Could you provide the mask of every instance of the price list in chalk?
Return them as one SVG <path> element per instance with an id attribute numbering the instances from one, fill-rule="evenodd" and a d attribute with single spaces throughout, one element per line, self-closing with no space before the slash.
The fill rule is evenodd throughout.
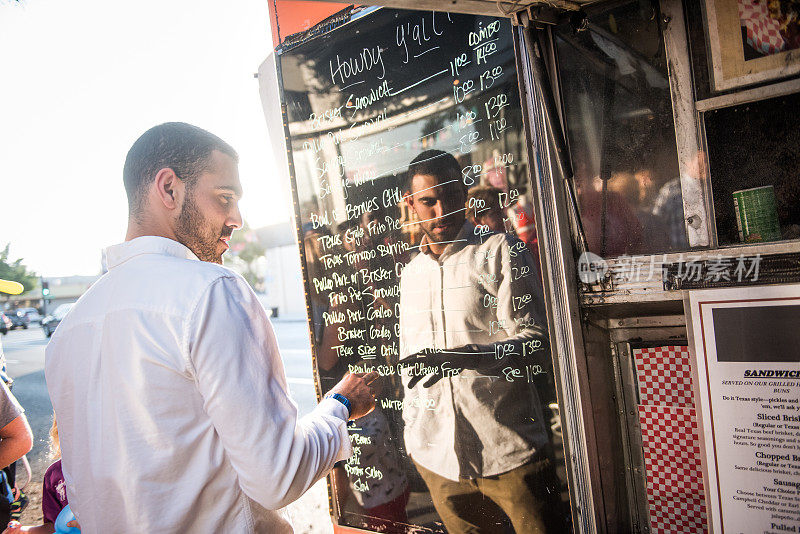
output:
<path id="1" fill-rule="evenodd" d="M 504 170 L 515 166 L 515 155 L 502 144 L 503 134 L 521 119 L 509 120 L 508 115 L 516 89 L 507 27 L 496 19 L 468 17 L 469 27 L 459 23 L 464 17 L 439 13 L 411 14 L 403 22 L 392 24 L 391 40 L 380 41 L 385 32 L 373 32 L 368 37 L 379 41 L 375 44 L 357 46 L 353 55 L 338 51 L 323 61 L 319 73 L 330 84 L 333 107 L 298 118 L 305 136 L 297 136 L 296 143 L 312 164 L 306 167 L 315 186 L 317 205 L 301 213 L 301 219 L 321 235 L 314 236 L 320 251 L 308 289 L 323 298 L 322 325 L 336 330 L 335 355 L 349 360 L 347 371 L 364 372 L 374 368 L 383 374 L 397 374 L 397 368 L 387 363 L 368 364 L 363 361 L 398 357 L 399 279 L 405 260 L 417 248 L 408 241 L 416 222 L 403 220 L 399 206 L 404 201 L 401 187 L 386 177 L 402 173 L 419 150 L 432 146 L 450 152 L 469 163 L 470 156 L 480 152 L 489 155 L 462 167 L 462 181 L 467 188 L 485 182 L 486 175 L 504 176 Z M 433 117 L 443 124 L 416 137 L 403 137 L 404 131 L 413 131 Z M 515 204 L 519 193 L 515 188 L 499 196 L 503 209 Z M 532 373 L 527 369 L 510 371 L 508 376 Z M 417 107 L 407 105 L 417 100 L 423 103 Z M 519 115 L 518 100 L 513 114 Z M 489 232 L 480 226 L 475 232 Z"/>
<path id="2" fill-rule="evenodd" d="M 380 177 L 403 172 L 414 150 L 430 145 L 462 155 L 484 152 L 490 143 L 496 150 L 491 159 L 473 163 L 464 173 L 480 176 L 487 164 L 490 169 L 513 167 L 518 154 L 506 149 L 506 131 L 521 124 L 521 117 L 507 117 L 509 105 L 517 107 L 512 114 L 519 114 L 509 28 L 498 20 L 471 18 L 469 27 L 459 23 L 464 16 L 429 13 L 408 15 L 404 21 L 393 24 L 391 32 L 375 31 L 365 38 L 376 43 L 356 45 L 350 53 L 338 50 L 314 63 L 319 84 L 331 89 L 322 97 L 314 95 L 315 104 L 306 116 L 296 115 L 290 125 L 293 140 L 306 155 L 313 178 L 318 184 L 320 197 L 342 195 L 346 200 L 354 188 Z M 339 207 L 349 213 L 342 215 L 357 217 L 357 208 Z M 290 114 L 303 108 L 289 105 Z M 335 181 L 344 192 L 333 191 Z M 377 198 L 385 205 L 391 199 Z M 377 208 L 374 203 L 363 210 Z"/>
<path id="3" fill-rule="evenodd" d="M 367 509 L 377 493 L 389 494 L 408 482 L 397 454 L 403 454 L 403 412 L 408 404 L 434 412 L 440 408 L 431 400 L 405 391 L 400 379 L 400 281 L 407 264 L 418 253 L 423 232 L 404 198 L 404 175 L 411 161 L 424 150 L 437 149 L 455 156 L 464 188 L 490 184 L 501 191 L 498 200 L 504 215 L 518 203 L 521 192 L 514 181 L 527 181 L 522 155 L 526 154 L 510 24 L 495 18 L 441 13 L 379 10 L 291 49 L 280 56 L 291 151 L 294 190 L 305 271 L 305 282 L 321 389 L 327 391 L 347 372 L 378 372 L 383 382 L 376 411 L 351 427 L 351 441 L 356 452 L 342 467 L 361 507 Z M 529 384 L 548 371 L 532 361 L 523 365 L 498 368 L 495 380 Z M 541 341 L 533 340 L 520 344 L 496 344 L 495 359 L 517 361 L 542 354 Z M 527 327 L 495 322 L 484 333 L 501 341 L 508 329 Z M 531 294 L 513 295 L 514 307 L 528 306 Z M 537 276 L 529 267 L 515 267 L 514 277 Z M 475 306 L 497 307 L 496 297 L 488 295 Z M 474 234 L 483 240 L 491 233 L 487 227 L 477 225 Z M 463 210 L 481 211 L 486 207 L 477 200 Z M 514 254 L 528 254 L 525 243 L 518 242 Z M 481 280 L 489 288 L 497 280 Z M 515 221 L 505 220 L 510 229 Z"/>

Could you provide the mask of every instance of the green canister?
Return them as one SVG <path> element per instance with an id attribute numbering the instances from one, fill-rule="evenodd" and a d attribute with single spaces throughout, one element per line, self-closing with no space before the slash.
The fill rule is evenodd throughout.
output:
<path id="1" fill-rule="evenodd" d="M 782 236 L 776 206 L 774 187 L 770 185 L 733 192 L 733 196 L 740 241 L 747 243 L 756 242 L 763 242 L 780 240 Z"/>

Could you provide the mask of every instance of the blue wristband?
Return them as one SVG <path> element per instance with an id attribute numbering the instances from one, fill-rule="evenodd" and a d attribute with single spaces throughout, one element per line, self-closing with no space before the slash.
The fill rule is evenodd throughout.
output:
<path id="1" fill-rule="evenodd" d="M 331 398 L 336 400 L 343 404 L 347 408 L 348 412 L 348 417 L 352 416 L 352 409 L 351 402 L 343 395 L 339 393 L 330 393 L 325 396 L 325 398 Z"/>

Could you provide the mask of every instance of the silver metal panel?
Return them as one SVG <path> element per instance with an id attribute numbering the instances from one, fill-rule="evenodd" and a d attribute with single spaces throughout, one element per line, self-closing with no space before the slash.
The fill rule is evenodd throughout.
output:
<path id="1" fill-rule="evenodd" d="M 713 212 L 708 211 L 705 199 L 710 196 L 710 183 L 697 183 L 697 177 L 691 177 L 692 160 L 697 157 L 705 158 L 705 154 L 699 154 L 701 146 L 699 140 L 694 102 L 691 69 L 687 36 L 681 0 L 662 0 L 663 30 L 672 101 L 684 212 L 684 220 L 690 247 L 705 247 L 711 244 L 709 222 Z"/>
<path id="2" fill-rule="evenodd" d="M 596 515 L 601 512 L 602 496 L 599 491 L 599 471 L 594 443 L 596 439 L 588 393 L 587 374 L 577 295 L 575 262 L 573 258 L 562 176 L 554 176 L 552 170 L 560 167 L 553 159 L 547 136 L 546 116 L 540 104 L 542 100 L 539 88 L 535 85 L 531 65 L 535 44 L 528 30 L 516 28 L 516 43 L 521 70 L 522 97 L 531 145 L 530 161 L 536 172 L 532 182 L 537 227 L 539 232 L 540 253 L 552 349 L 555 364 L 558 370 L 558 382 L 562 408 L 562 427 L 564 431 L 575 532 L 596 533 L 604 521 Z"/>
<path id="3" fill-rule="evenodd" d="M 717 248 L 719 245 L 717 235 L 716 218 L 713 203 L 713 194 L 706 194 L 706 207 L 707 213 L 711 214 L 708 223 L 711 241 L 710 248 Z M 705 162 L 707 170 L 709 167 L 707 154 L 708 150 L 707 141 L 704 121 L 700 118 L 698 113 L 698 133 L 703 152 L 706 156 Z M 704 183 L 704 190 L 711 192 L 712 188 L 710 173 L 706 172 Z"/>
<path id="4" fill-rule="evenodd" d="M 627 256 L 606 260 L 608 268 L 606 273 L 599 283 L 589 286 L 584 285 L 581 294 L 582 305 L 591 306 L 614 304 L 673 301 L 682 301 L 684 297 L 683 291 L 664 291 L 663 286 L 662 268 L 664 264 L 691 261 L 711 261 L 722 258 L 754 257 L 760 255 L 800 252 L 800 240 L 732 247 L 710 250 L 701 250 L 678 253 L 644 256 Z"/>
<path id="5" fill-rule="evenodd" d="M 685 327 L 671 327 L 669 328 L 643 329 L 615 329 L 610 332 L 611 342 L 620 343 L 632 340 L 639 340 L 643 342 L 660 341 L 685 341 Z"/>
<path id="6" fill-rule="evenodd" d="M 615 318 L 606 320 L 607 328 L 609 329 L 611 341 L 617 343 L 622 343 L 637 340 L 644 342 L 656 341 L 675 340 L 685 341 L 686 336 L 685 315 L 669 315 L 667 316 L 635 317 Z"/>
<path id="7" fill-rule="evenodd" d="M 615 319 L 607 319 L 605 328 L 612 329 L 659 328 L 672 327 L 676 326 L 685 328 L 686 320 L 684 315 L 670 315 L 668 316 L 662 316 L 630 317 Z"/>

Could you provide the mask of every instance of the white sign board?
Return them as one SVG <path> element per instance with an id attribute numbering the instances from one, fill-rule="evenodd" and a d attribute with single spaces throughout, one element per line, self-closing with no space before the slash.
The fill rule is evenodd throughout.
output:
<path id="1" fill-rule="evenodd" d="M 710 525 L 714 533 L 749 534 L 800 532 L 800 285 L 757 287 L 690 291 L 687 303 L 687 317 L 691 318 L 696 393 L 699 403 L 705 455 L 704 474 Z"/>

